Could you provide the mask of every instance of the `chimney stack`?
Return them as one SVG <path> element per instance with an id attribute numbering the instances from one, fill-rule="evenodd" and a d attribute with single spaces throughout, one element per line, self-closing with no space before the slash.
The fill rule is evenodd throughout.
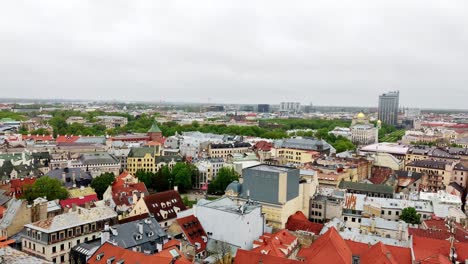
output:
<path id="1" fill-rule="evenodd" d="M 106 223 L 104 229 L 101 233 L 101 245 L 108 241 L 110 238 L 110 228 L 108 223 Z"/>
<path id="2" fill-rule="evenodd" d="M 138 226 L 138 232 L 141 234 L 143 234 L 143 223 L 139 223 L 137 224 Z"/>

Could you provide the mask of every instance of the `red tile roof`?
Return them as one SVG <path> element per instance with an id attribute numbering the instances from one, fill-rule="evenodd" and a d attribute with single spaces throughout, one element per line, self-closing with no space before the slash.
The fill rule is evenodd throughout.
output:
<path id="1" fill-rule="evenodd" d="M 443 239 L 447 239 L 450 234 L 449 235 L 450 230 L 449 229 L 446 225 L 445 220 L 437 217 L 434 217 L 431 219 L 423 221 L 423 227 L 424 227 L 433 231 L 433 233 L 438 233 L 433 230 L 440 231 L 439 233 L 441 234 L 445 233 L 447 235 L 443 236 L 441 235 L 432 237 L 434 238 Z M 463 242 L 468 242 L 468 230 L 458 223 L 454 223 L 455 231 L 455 237 L 456 241 Z M 423 232 L 419 231 L 419 233 L 416 233 L 417 235 L 424 236 Z"/>
<path id="2" fill-rule="evenodd" d="M 80 138 L 79 136 L 75 136 L 71 135 L 72 136 L 67 135 L 63 135 L 61 136 L 57 136 L 56 141 L 56 143 L 72 143 L 76 141 Z"/>
<path id="3" fill-rule="evenodd" d="M 97 194 L 91 194 L 89 195 L 75 198 L 71 198 L 63 200 L 60 201 L 60 205 L 63 209 L 64 208 L 66 207 L 71 208 L 73 204 L 76 204 L 78 206 L 82 206 L 89 202 L 95 202 L 99 200 L 97 196 Z"/>
<path id="4" fill-rule="evenodd" d="M 463 243 L 459 242 L 454 244 L 455 247 L 457 255 L 457 260 L 462 263 L 464 263 L 468 258 L 468 243 Z"/>
<path id="5" fill-rule="evenodd" d="M 256 264 L 260 263 L 267 264 L 299 264 L 303 262 L 301 262 L 296 260 L 286 259 L 285 258 L 268 255 L 262 254 L 258 252 L 244 250 L 242 249 L 238 249 L 233 263 L 236 264 Z"/>
<path id="6" fill-rule="evenodd" d="M 23 135 L 23 140 L 27 140 L 40 141 L 53 141 L 54 139 L 52 135 L 25 135 L 24 137 Z"/>
<path id="7" fill-rule="evenodd" d="M 409 228 L 408 230 L 410 235 L 429 238 L 435 239 L 446 240 L 450 237 L 450 233 L 444 230 L 421 229 L 419 229 L 421 228 Z"/>
<path id="8" fill-rule="evenodd" d="M 169 248 L 162 251 L 158 253 L 151 255 L 146 255 L 146 254 L 127 249 L 121 248 L 110 243 L 107 242 L 102 245 L 99 248 L 88 260 L 87 264 L 106 264 L 108 260 L 112 258 L 114 259 L 113 263 L 123 260 L 125 264 L 147 263 L 170 264 L 187 264 L 192 263 L 183 256 L 178 249 L 174 248 Z M 173 262 L 173 258 L 170 252 L 171 251 L 176 253 L 180 256 Z"/>
<path id="9" fill-rule="evenodd" d="M 340 264 L 344 263 L 346 264 L 350 264 L 352 259 L 352 253 L 349 247 L 341 237 L 334 227 L 331 227 L 326 233 L 321 236 L 308 248 L 303 248 L 298 252 L 297 256 L 306 259 L 306 263 L 319 263 Z"/>
<path id="10" fill-rule="evenodd" d="M 397 262 L 402 264 L 407 263 L 409 264 L 413 262 L 412 261 L 411 249 L 409 248 L 398 247 L 396 246 L 385 245 L 385 246 L 390 252 L 392 256 Z M 366 253 L 368 251 L 373 248 L 376 244 L 374 246 L 370 246 L 369 244 L 362 243 L 349 240 L 345 240 L 346 243 L 351 250 L 353 255 L 359 256 L 363 257 Z M 367 263 L 365 263 L 361 261 L 361 263 L 365 264 Z M 374 262 L 369 262 L 372 263 Z"/>
<path id="11" fill-rule="evenodd" d="M 0 207 L 0 219 L 4 217 L 3 216 L 4 213 L 7 209 L 5 207 L 1 206 Z"/>
<path id="12" fill-rule="evenodd" d="M 265 141 L 261 141 L 257 142 L 254 146 L 254 149 L 264 151 L 270 151 L 273 146 L 273 144 L 269 142 Z"/>
<path id="13" fill-rule="evenodd" d="M 413 249 L 415 257 L 415 260 L 419 261 L 424 260 L 433 256 L 440 254 L 447 257 L 449 256 L 450 248 L 450 242 L 445 240 L 426 238 L 427 237 L 413 236 Z"/>
<path id="14" fill-rule="evenodd" d="M 289 217 L 287 222 L 286 225 L 286 229 L 293 231 L 301 230 L 304 231 L 311 232 L 315 234 L 319 234 L 323 227 L 323 224 L 316 223 L 310 222 L 307 218 L 301 211 L 297 211 L 297 212 Z"/>
<path id="15" fill-rule="evenodd" d="M 378 243 L 374 245 L 367 251 L 362 255 L 361 254 L 360 259 L 361 263 L 366 264 L 376 263 L 383 264 L 396 264 L 400 263 L 396 260 L 396 257 L 392 253 L 383 243 L 379 242 Z M 409 264 L 412 262 L 406 262 Z"/>
<path id="16" fill-rule="evenodd" d="M 148 195 L 149 194 L 145 184 L 142 182 L 138 182 L 140 183 L 123 183 L 122 185 L 118 184 L 112 186 L 112 195 L 114 203 L 119 206 L 122 205 L 127 205 L 127 206 L 131 205 L 129 199 L 129 198 L 133 197 L 133 193 L 136 192 L 140 193 L 144 193 L 144 195 Z"/>
<path id="17" fill-rule="evenodd" d="M 190 215 L 182 218 L 179 218 L 176 220 L 183 232 L 189 243 L 194 246 L 198 243 L 201 245 L 198 249 L 196 246 L 196 252 L 197 254 L 201 252 L 205 251 L 207 242 L 203 241 L 203 237 L 205 237 L 206 241 L 207 241 L 207 236 L 201 224 L 198 219 L 194 215 Z"/>
<path id="18" fill-rule="evenodd" d="M 23 178 L 15 179 L 10 180 L 10 190 L 9 195 L 11 196 L 15 195 L 16 198 L 21 198 L 23 194 L 23 188 L 27 185 L 31 185 L 35 183 L 36 179 L 36 177 L 27 177 Z"/>
<path id="19" fill-rule="evenodd" d="M 177 191 L 171 190 L 146 196 L 143 198 L 148 209 L 150 213 L 154 215 L 158 222 L 162 222 L 171 219 L 176 218 L 178 210 L 183 211 L 187 209 L 182 200 L 180 195 Z"/>
<path id="20" fill-rule="evenodd" d="M 163 245 L 163 249 L 172 248 L 170 247 L 175 247 L 180 248 L 181 244 L 180 240 L 172 239 L 170 240 L 166 243 Z"/>
<path id="21" fill-rule="evenodd" d="M 452 264 L 452 263 L 447 257 L 440 254 L 436 254 L 419 261 L 418 263 L 423 264 Z"/>
<path id="22" fill-rule="evenodd" d="M 287 230 L 283 229 L 273 234 L 267 233 L 261 236 L 260 236 L 259 240 L 254 241 L 253 244 L 254 247 L 252 251 L 260 253 L 284 258 L 288 258 L 291 254 L 298 246 L 298 238 L 287 231 Z"/>

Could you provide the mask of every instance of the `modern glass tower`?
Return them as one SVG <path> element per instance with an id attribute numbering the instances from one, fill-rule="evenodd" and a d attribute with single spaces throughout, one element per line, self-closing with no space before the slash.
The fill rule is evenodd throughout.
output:
<path id="1" fill-rule="evenodd" d="M 390 91 L 392 92 L 385 93 L 379 96 L 378 114 L 378 118 L 382 121 L 382 123 L 390 125 L 397 125 L 398 112 L 399 106 L 399 91 Z"/>

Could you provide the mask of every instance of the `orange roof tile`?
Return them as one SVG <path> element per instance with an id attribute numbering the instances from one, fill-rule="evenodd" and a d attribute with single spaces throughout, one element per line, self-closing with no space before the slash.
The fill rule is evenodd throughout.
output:
<path id="1" fill-rule="evenodd" d="M 238 249 L 233 263 L 236 264 L 256 264 L 260 263 L 267 264 L 299 264 L 303 262 L 301 262 L 296 260 L 286 259 L 285 258 L 268 255 L 262 254 L 258 252 L 244 250 L 242 249 Z"/>
<path id="2" fill-rule="evenodd" d="M 296 248 L 298 244 L 298 240 L 296 236 L 293 235 L 288 231 L 284 229 L 279 231 L 274 234 L 266 233 L 264 235 L 260 236 L 259 240 L 253 241 L 254 247 L 252 251 L 260 253 L 284 258 L 288 258 L 292 252 Z"/>
<path id="3" fill-rule="evenodd" d="M 319 234 L 323 227 L 323 224 L 316 223 L 310 222 L 307 218 L 301 211 L 297 211 L 297 212 L 289 217 L 287 222 L 286 225 L 286 229 L 293 231 L 301 230 L 303 231 L 312 232 L 315 234 Z"/>
<path id="4" fill-rule="evenodd" d="M 352 260 L 352 253 L 350 249 L 345 242 L 341 237 L 334 227 L 331 227 L 326 233 L 321 236 L 308 248 L 302 248 L 297 255 L 302 258 L 306 259 L 307 263 L 320 263 L 341 264 L 343 263 L 350 264 Z"/>
<path id="5" fill-rule="evenodd" d="M 158 253 L 151 255 L 147 255 L 143 253 L 132 251 L 134 250 L 125 249 L 121 248 L 110 243 L 106 242 L 90 257 L 87 263 L 90 264 L 106 264 L 109 259 L 114 258 L 114 264 L 118 261 L 123 260 L 125 264 L 147 263 L 170 264 L 187 264 L 192 263 L 186 259 L 180 251 L 174 248 L 170 249 L 166 249 Z M 170 250 L 174 250 L 179 256 L 174 262 Z"/>
<path id="6" fill-rule="evenodd" d="M 190 215 L 185 217 L 179 218 L 176 220 L 179 225 L 188 241 L 194 246 L 198 243 L 200 244 L 200 248 L 196 249 L 196 253 L 199 253 L 205 250 L 207 242 L 206 243 L 203 239 L 203 235 L 207 240 L 207 236 L 201 224 L 198 219 L 194 215 Z"/>
<path id="7" fill-rule="evenodd" d="M 441 253 L 444 256 L 449 256 L 450 248 L 450 241 L 429 238 L 417 236 L 413 236 L 413 249 L 415 257 L 415 260 L 423 260 Z"/>
<path id="8" fill-rule="evenodd" d="M 393 255 L 391 251 L 383 244 L 383 243 L 379 242 L 378 243 L 374 245 L 366 252 L 362 255 L 361 254 L 360 259 L 362 264 L 370 264 L 374 263 L 385 264 L 397 264 L 399 263 Z M 408 264 L 411 263 L 410 261 Z"/>

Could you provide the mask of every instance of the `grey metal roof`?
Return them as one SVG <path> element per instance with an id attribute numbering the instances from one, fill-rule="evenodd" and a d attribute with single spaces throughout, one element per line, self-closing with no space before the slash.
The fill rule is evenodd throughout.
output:
<path id="1" fill-rule="evenodd" d="M 96 153 L 88 153 L 82 154 L 80 158 L 81 162 L 85 165 L 89 165 L 108 164 L 115 164 L 119 162 L 115 157 L 105 152 L 100 152 Z"/>
<path id="2" fill-rule="evenodd" d="M 10 226 L 12 222 L 17 214 L 23 202 L 23 200 L 14 199 L 14 197 L 10 202 L 8 208 L 4 214 L 3 218 L 0 221 L 0 228 L 5 229 Z"/>
<path id="3" fill-rule="evenodd" d="M 274 142 L 276 147 L 289 148 L 295 149 L 310 150 L 319 150 L 319 146 L 321 146 L 322 150 L 326 150 L 330 149 L 330 145 L 326 142 L 325 141 L 313 138 L 289 138 L 291 139 L 286 139 Z"/>
<path id="4" fill-rule="evenodd" d="M 385 194 L 393 194 L 394 189 L 390 186 L 382 184 L 370 184 L 354 182 L 346 181 L 341 181 L 338 188 L 343 189 L 354 190 L 364 192 L 384 193 Z"/>
<path id="5" fill-rule="evenodd" d="M 153 216 L 148 218 L 118 225 L 111 226 L 110 241 L 117 243 L 118 246 L 125 248 L 130 248 L 153 241 L 158 239 L 167 237 L 167 235 Z M 138 224 L 141 224 L 143 227 L 143 232 L 140 234 Z"/>

